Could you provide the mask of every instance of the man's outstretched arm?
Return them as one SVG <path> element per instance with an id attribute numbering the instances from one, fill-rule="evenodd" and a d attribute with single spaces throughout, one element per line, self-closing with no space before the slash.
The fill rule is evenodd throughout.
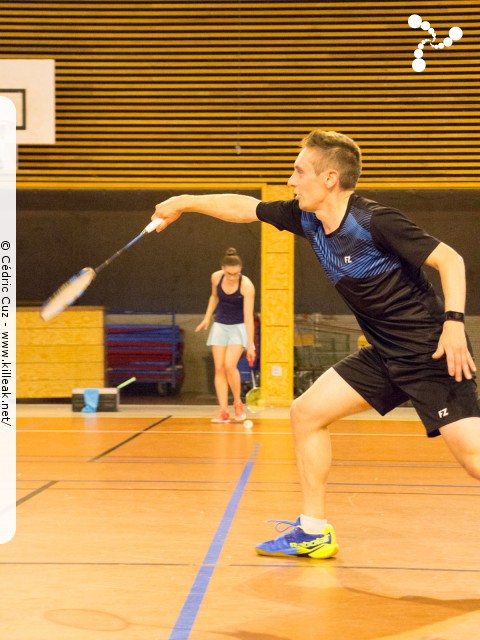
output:
<path id="1" fill-rule="evenodd" d="M 224 221 L 238 223 L 248 223 L 258 221 L 256 210 L 259 200 L 251 196 L 236 194 L 184 195 L 172 197 L 156 205 L 152 220 L 159 218 L 163 221 L 157 228 L 158 233 L 174 222 L 185 212 L 194 212 L 210 216 Z"/>

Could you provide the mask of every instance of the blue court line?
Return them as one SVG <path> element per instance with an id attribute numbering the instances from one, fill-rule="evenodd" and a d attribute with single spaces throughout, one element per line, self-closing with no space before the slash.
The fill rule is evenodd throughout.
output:
<path id="1" fill-rule="evenodd" d="M 257 457 L 260 445 L 256 444 L 248 461 L 245 465 L 243 471 L 229 502 L 201 566 L 171 633 L 168 640 L 187 640 L 191 631 L 217 563 L 229 530 L 243 494 Z"/>

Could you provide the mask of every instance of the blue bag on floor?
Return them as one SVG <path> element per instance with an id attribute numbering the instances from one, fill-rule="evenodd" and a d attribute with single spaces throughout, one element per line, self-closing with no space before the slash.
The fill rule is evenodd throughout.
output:
<path id="1" fill-rule="evenodd" d="M 84 388 L 84 399 L 85 405 L 82 409 L 82 412 L 96 412 L 98 407 L 99 399 L 99 388 Z"/>

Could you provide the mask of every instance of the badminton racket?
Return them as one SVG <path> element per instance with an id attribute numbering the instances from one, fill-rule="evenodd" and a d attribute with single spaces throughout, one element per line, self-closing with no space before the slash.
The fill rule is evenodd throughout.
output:
<path id="1" fill-rule="evenodd" d="M 157 228 L 163 219 L 157 218 L 150 222 L 136 237 L 97 267 L 96 268 L 86 267 L 72 277 L 55 291 L 42 306 L 40 314 L 44 321 L 49 321 L 77 300 L 84 292 L 98 274 L 114 260 L 144 236 L 150 233 Z"/>
<path id="2" fill-rule="evenodd" d="M 253 361 L 249 361 L 251 378 L 252 382 L 252 388 L 246 393 L 245 397 L 245 401 L 246 405 L 250 412 L 254 414 L 260 412 L 265 408 L 262 405 L 262 392 L 261 388 L 257 386 L 255 375 L 253 369 Z"/>

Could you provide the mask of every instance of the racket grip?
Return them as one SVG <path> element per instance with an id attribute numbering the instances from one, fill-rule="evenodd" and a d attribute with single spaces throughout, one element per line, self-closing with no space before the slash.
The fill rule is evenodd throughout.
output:
<path id="1" fill-rule="evenodd" d="M 156 218 L 153 220 L 144 228 L 143 233 L 147 233 L 148 234 L 155 230 L 158 226 L 164 222 L 162 218 Z"/>
<path id="2" fill-rule="evenodd" d="M 136 377 L 131 377 L 131 378 L 121 383 L 115 388 L 120 389 L 121 389 L 130 384 L 136 381 Z"/>

